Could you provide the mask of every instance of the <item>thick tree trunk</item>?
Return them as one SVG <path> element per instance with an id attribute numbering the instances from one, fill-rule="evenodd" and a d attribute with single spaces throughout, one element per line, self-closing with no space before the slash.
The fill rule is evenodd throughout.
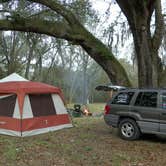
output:
<path id="1" fill-rule="evenodd" d="M 159 87 L 159 74 L 161 70 L 160 69 L 161 60 L 158 56 L 158 51 L 151 50 L 152 56 L 152 75 L 153 87 Z"/>
<path id="2" fill-rule="evenodd" d="M 163 19 L 161 9 L 161 0 L 148 1 L 142 0 L 133 0 L 135 1 L 127 0 L 116 0 L 123 12 L 126 16 L 131 30 L 133 35 L 138 65 L 138 71 L 139 87 L 158 87 L 159 69 L 159 63 L 158 50 L 161 44 L 163 32 Z M 150 25 L 151 27 L 151 21 L 152 15 L 155 10 L 155 30 L 154 35 L 152 35 Z"/>
<path id="3" fill-rule="evenodd" d="M 158 51 L 162 42 L 164 31 L 164 20 L 163 18 L 161 4 L 161 0 L 157 0 L 155 4 L 155 23 L 156 25 L 155 30 L 151 43 L 151 48 L 152 56 L 153 64 L 152 62 L 153 68 L 153 81 L 155 86 L 156 84 L 156 87 L 161 87 L 160 84 L 160 80 L 162 79 L 161 76 L 163 72 L 163 67 L 161 59 L 158 54 Z"/>
<path id="4" fill-rule="evenodd" d="M 152 63 L 152 59 L 151 50 L 149 49 L 148 36 L 145 24 L 144 25 L 144 20 L 141 20 L 139 24 L 136 25 L 137 29 L 135 31 L 135 28 L 132 28 L 133 32 L 135 47 L 137 57 L 138 69 L 139 87 L 153 87 L 152 72 L 153 74 Z"/>

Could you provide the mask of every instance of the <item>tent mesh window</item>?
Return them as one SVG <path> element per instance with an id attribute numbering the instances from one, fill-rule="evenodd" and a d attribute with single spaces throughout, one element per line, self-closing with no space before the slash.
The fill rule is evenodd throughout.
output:
<path id="1" fill-rule="evenodd" d="M 56 112 L 53 101 L 51 95 L 52 94 L 29 94 L 30 102 L 33 114 L 34 117 L 45 116 L 51 115 L 55 115 L 56 113 Z"/>
<path id="2" fill-rule="evenodd" d="M 16 97 L 16 95 L 12 95 L 10 96 L 1 96 L 0 99 L 0 116 L 11 117 L 13 116 L 15 106 L 16 100 L 17 95 Z"/>

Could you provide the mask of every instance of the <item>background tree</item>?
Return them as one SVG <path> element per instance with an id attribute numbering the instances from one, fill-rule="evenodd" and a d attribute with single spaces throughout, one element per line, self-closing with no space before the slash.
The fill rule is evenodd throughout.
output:
<path id="1" fill-rule="evenodd" d="M 0 51 L 1 65 L 2 68 L 1 68 L 7 75 L 12 73 L 15 72 L 21 73 L 23 66 L 21 62 L 22 57 L 23 53 L 23 45 L 25 45 L 21 42 L 20 41 L 20 35 L 16 32 L 11 32 L 11 34 L 5 35 L 5 33 L 1 32 L 0 37 L 0 43 L 1 41 L 0 50 L 2 51 Z"/>

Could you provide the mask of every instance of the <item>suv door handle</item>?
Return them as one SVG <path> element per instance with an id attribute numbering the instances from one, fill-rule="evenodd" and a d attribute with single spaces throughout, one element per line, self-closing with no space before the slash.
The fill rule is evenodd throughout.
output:
<path id="1" fill-rule="evenodd" d="M 161 113 L 161 115 L 166 115 L 166 113 Z"/>

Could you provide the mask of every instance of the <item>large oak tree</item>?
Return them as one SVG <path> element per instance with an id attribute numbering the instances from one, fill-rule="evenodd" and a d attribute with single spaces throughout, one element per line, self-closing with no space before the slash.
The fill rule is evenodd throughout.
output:
<path id="1" fill-rule="evenodd" d="M 164 24 L 162 12 L 161 7 L 161 0 L 116 0 L 121 9 L 125 15 L 128 21 L 131 31 L 133 35 L 134 42 L 136 54 L 138 65 L 138 70 L 139 86 L 142 87 L 157 87 L 159 86 L 160 78 L 160 72 L 162 72 L 162 66 L 160 57 L 158 55 L 158 51 L 161 44 L 164 31 Z M 153 14 L 155 15 L 155 27 L 152 28 L 151 25 Z"/>
<path id="2" fill-rule="evenodd" d="M 0 30 L 13 30 L 33 32 L 46 34 L 52 36 L 59 38 L 65 39 L 81 46 L 97 63 L 101 65 L 108 75 L 112 81 L 114 83 L 126 85 L 130 85 L 128 78 L 124 69 L 105 45 L 91 34 L 78 20 L 74 14 L 65 6 L 56 0 L 29 0 L 29 2 L 34 2 L 42 5 L 46 7 L 51 11 L 55 12 L 63 18 L 59 21 L 50 21 L 45 18 L 36 19 L 35 17 L 22 17 L 19 15 L 11 15 L 11 18 L 7 20 L 0 20 Z M 161 11 L 161 0 L 117 0 L 117 2 L 123 12 L 127 18 L 131 31 L 133 35 L 138 65 L 138 69 L 139 87 L 157 87 L 159 84 L 160 76 L 159 74 L 162 69 L 161 66 L 161 61 L 158 55 L 158 51 L 161 44 L 164 28 L 163 17 Z M 152 16 L 155 12 L 155 22 L 154 33 L 152 32 L 151 25 Z M 2 0 L 5 1 L 11 1 L 9 0 Z"/>

